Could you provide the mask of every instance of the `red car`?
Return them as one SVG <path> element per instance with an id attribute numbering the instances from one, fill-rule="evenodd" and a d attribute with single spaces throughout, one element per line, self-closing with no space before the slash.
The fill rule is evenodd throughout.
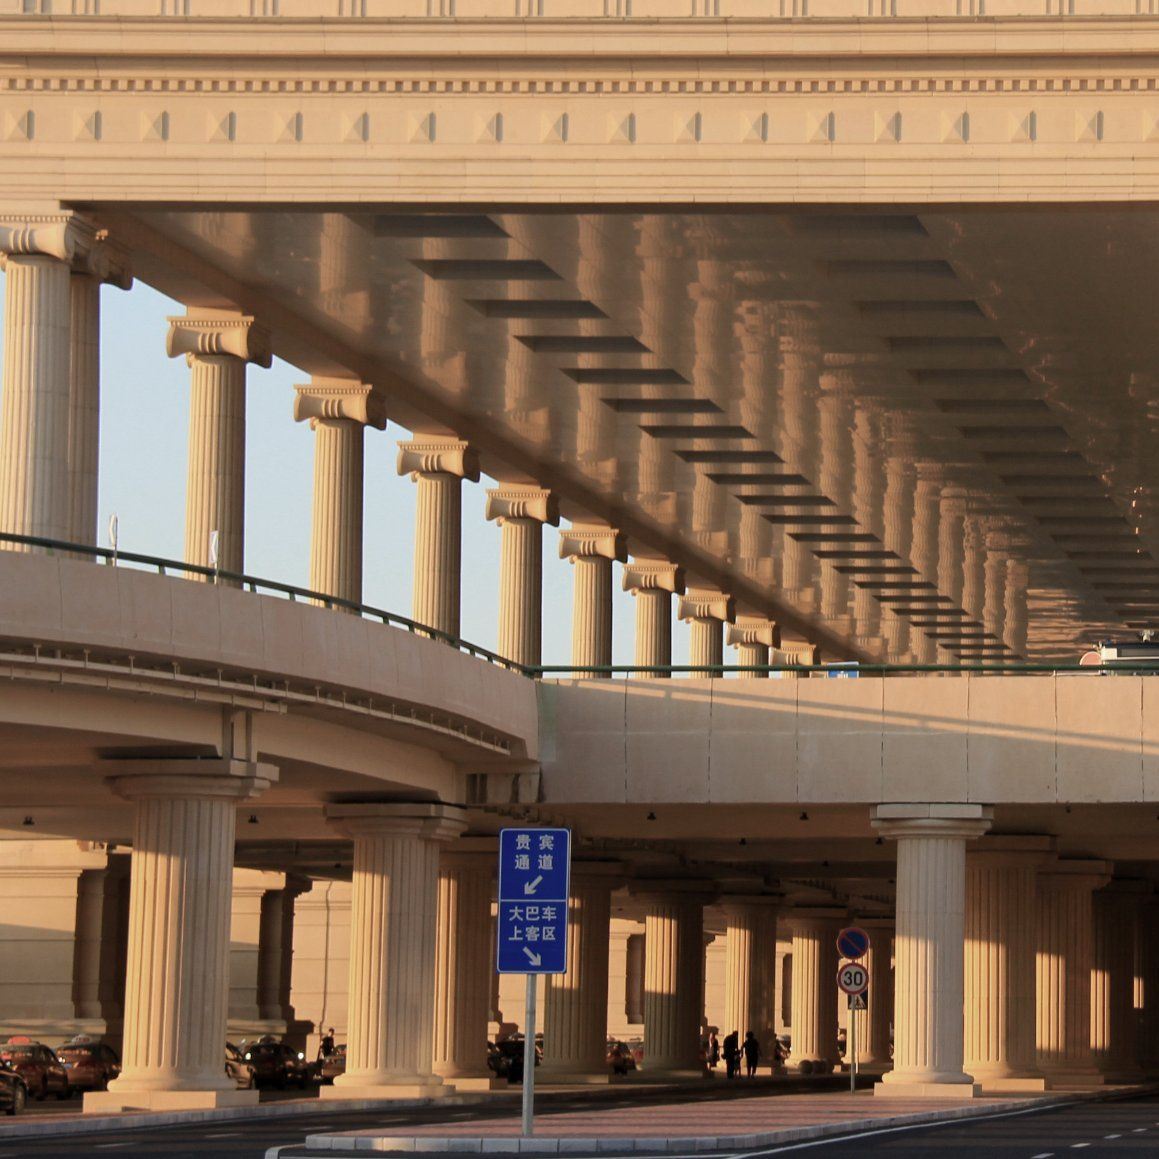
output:
<path id="1" fill-rule="evenodd" d="M 73 1040 L 60 1047 L 56 1053 L 68 1073 L 70 1084 L 73 1089 L 101 1091 L 107 1089 L 108 1083 L 119 1075 L 121 1069 L 118 1056 L 108 1045 L 87 1039 L 80 1041 Z"/>
<path id="2" fill-rule="evenodd" d="M 35 1099 L 44 1100 L 50 1092 L 55 1093 L 58 1099 L 65 1100 L 71 1096 L 72 1088 L 68 1072 L 52 1049 L 25 1036 L 13 1036 L 0 1049 L 0 1059 L 8 1062 L 13 1070 L 24 1079 L 29 1094 Z"/>

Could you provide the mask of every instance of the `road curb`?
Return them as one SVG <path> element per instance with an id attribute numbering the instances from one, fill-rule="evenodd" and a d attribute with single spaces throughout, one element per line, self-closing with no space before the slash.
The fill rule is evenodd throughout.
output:
<path id="1" fill-rule="evenodd" d="M 553 1155 L 610 1152 L 625 1154 L 651 1154 L 738 1151 L 911 1126 L 922 1126 L 967 1119 L 1023 1113 L 1099 1099 L 1112 1092 L 1063 1092 L 1025 1099 L 1006 1099 L 980 1104 L 955 1105 L 934 1110 L 799 1126 L 748 1134 L 680 1136 L 580 1136 L 523 1138 L 518 1136 L 414 1135 L 371 1135 L 352 1133 L 307 1135 L 304 1146 L 309 1149 L 353 1152 L 418 1153 Z"/>

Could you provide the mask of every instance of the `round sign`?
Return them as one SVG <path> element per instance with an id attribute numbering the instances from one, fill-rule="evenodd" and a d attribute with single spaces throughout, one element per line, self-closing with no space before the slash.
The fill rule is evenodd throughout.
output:
<path id="1" fill-rule="evenodd" d="M 841 930 L 837 938 L 836 944 L 839 955 L 845 959 L 856 960 L 864 956 L 870 947 L 870 936 L 865 930 L 859 927 L 848 927 Z"/>
<path id="2" fill-rule="evenodd" d="M 838 970 L 837 977 L 837 985 L 845 994 L 856 995 L 864 993 L 868 989 L 869 975 L 867 969 L 859 963 L 853 962 L 842 963 Z"/>

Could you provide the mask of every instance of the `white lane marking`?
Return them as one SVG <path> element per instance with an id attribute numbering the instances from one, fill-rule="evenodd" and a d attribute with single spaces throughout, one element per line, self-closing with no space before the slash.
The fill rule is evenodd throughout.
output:
<path id="1" fill-rule="evenodd" d="M 1033 1156 L 1032 1159 L 1053 1159 L 1054 1153 L 1040 1153 L 1040 1154 Z"/>
<path id="2" fill-rule="evenodd" d="M 92 1144 L 96 1148 L 105 1149 L 120 1148 L 132 1146 L 133 1142 L 113 1142 L 107 1143 Z"/>
<path id="3" fill-rule="evenodd" d="M 1109 1134 L 1104 1136 L 1104 1139 L 1109 1140 L 1117 1139 L 1122 1137 L 1121 1134 Z"/>
<path id="4" fill-rule="evenodd" d="M 297 1143 L 270 1147 L 265 1151 L 264 1159 L 278 1159 L 282 1152 L 294 1146 L 303 1144 Z"/>
<path id="5" fill-rule="evenodd" d="M 1071 1149 L 1081 1149 L 1086 1148 L 1090 1146 L 1090 1144 L 1086 1142 L 1082 1142 L 1071 1145 Z"/>
<path id="6" fill-rule="evenodd" d="M 221 1138 L 239 1137 L 242 1132 L 217 1132 L 215 1133 L 208 1133 L 203 1137 L 212 1139 Z"/>
<path id="7" fill-rule="evenodd" d="M 977 1116 L 971 1116 L 949 1120 L 902 1125 L 813 1140 L 806 1142 L 775 1146 L 731 1154 L 723 1159 L 758 1159 L 763 1156 L 830 1145 L 884 1135 L 951 1126 L 958 1126 L 1041 1113 L 1052 1110 L 1059 1110 L 1079 1105 L 1082 1099 L 1052 1104 L 1047 1107 L 1036 1107 Z M 277 1159 L 267 1155 L 266 1159 Z"/>
<path id="8" fill-rule="evenodd" d="M 1132 1133 L 1143 1133 L 1147 1131 L 1147 1128 L 1143 1127 L 1139 1128 L 1135 1128 Z"/>

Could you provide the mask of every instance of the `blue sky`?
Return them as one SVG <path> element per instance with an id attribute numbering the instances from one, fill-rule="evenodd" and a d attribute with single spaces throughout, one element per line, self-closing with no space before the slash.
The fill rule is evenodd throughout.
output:
<path id="1" fill-rule="evenodd" d="M 181 306 L 139 282 L 127 293 L 105 286 L 102 291 L 102 369 L 100 533 L 103 546 L 110 514 L 117 513 L 121 548 L 179 560 L 183 554 L 189 375 L 184 360 L 165 357 L 166 316 L 181 313 Z M 249 367 L 246 500 L 246 569 L 252 575 L 305 586 L 308 578 L 312 476 L 312 435 L 307 424 L 292 421 L 293 386 L 307 380 L 305 374 L 277 360 L 271 370 Z M 392 423 L 385 432 L 367 432 L 364 552 L 364 602 L 408 616 L 411 608 L 414 484 L 395 473 L 396 442 L 408 433 Z M 495 646 L 500 529 L 484 520 L 485 488 L 493 483 L 485 478 L 480 485 L 463 484 L 463 570 L 462 635 L 486 648 Z M 544 662 L 565 664 L 570 658 L 572 567 L 558 558 L 558 537 L 554 528 L 544 529 Z M 615 662 L 632 663 L 634 602 L 621 588 L 618 565 L 614 583 Z M 678 623 L 674 630 L 674 663 L 687 662 L 687 627 Z M 0 310 L 3 306 L 4 280 L 0 275 Z"/>

